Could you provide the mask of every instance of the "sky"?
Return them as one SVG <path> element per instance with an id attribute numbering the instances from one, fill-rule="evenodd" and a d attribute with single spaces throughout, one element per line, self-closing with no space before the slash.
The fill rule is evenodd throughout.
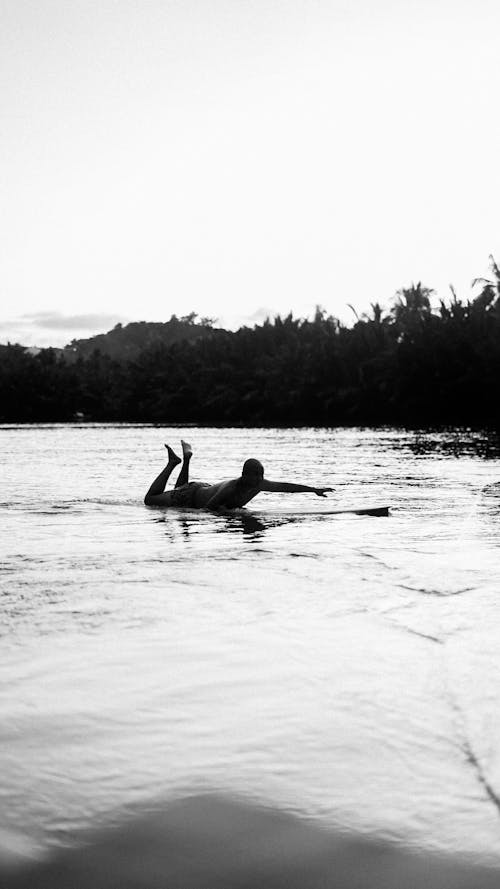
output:
<path id="1" fill-rule="evenodd" d="M 489 253 L 500 259 L 500 52 L 500 4 L 493 0 L 127 0 L 0 0 L 0 341 L 54 347 L 134 320 L 159 321 L 195 312 L 233 328 L 279 314 L 309 317 L 318 305 L 349 324 L 354 318 L 349 303 L 361 314 L 377 301 L 388 308 L 397 290 L 419 280 L 447 299 L 451 282 L 463 299 L 471 297 L 471 279 L 488 273 Z"/>

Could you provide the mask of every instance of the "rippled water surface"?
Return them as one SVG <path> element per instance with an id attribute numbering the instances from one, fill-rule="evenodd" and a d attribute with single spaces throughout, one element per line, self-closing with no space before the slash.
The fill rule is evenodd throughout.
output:
<path id="1" fill-rule="evenodd" d="M 400 837 L 415 845 L 500 857 L 500 465 L 495 443 L 473 433 L 421 434 L 388 430 L 229 430 L 79 425 L 44 427 L 0 427 L 2 451 L 0 768 L 2 825 L 53 843 L 90 824 L 107 823 L 114 813 L 140 801 L 178 796 L 202 789 L 228 789 L 305 814 L 325 824 Z M 335 486 L 331 496 L 261 494 L 242 515 L 226 516 L 146 509 L 141 498 L 165 461 L 164 439 L 177 446 L 180 436 L 193 441 L 192 477 L 212 481 L 237 475 L 246 456 L 261 458 L 269 478 Z M 390 518 L 327 515 L 328 508 L 390 504 Z"/>

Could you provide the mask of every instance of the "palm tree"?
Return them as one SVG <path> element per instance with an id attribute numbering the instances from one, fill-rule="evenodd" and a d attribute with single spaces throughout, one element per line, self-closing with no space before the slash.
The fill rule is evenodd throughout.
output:
<path id="1" fill-rule="evenodd" d="M 411 319 L 422 319 L 428 316 L 431 312 L 430 297 L 435 291 L 431 288 L 427 288 L 420 281 L 416 285 L 412 283 L 410 287 L 401 289 L 396 292 L 396 300 L 391 311 L 396 322 Z"/>
<path id="2" fill-rule="evenodd" d="M 491 254 L 489 258 L 493 279 L 481 277 L 475 278 L 472 282 L 472 288 L 478 284 L 482 284 L 482 290 L 474 302 L 480 304 L 486 308 L 492 303 L 500 300 L 500 268 Z"/>

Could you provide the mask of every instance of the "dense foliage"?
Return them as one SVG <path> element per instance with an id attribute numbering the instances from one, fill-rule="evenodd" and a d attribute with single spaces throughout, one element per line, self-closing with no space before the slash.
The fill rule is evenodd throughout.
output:
<path id="1" fill-rule="evenodd" d="M 319 309 L 313 321 L 278 317 L 252 329 L 244 327 L 235 332 L 213 329 L 211 319 L 202 319 L 203 335 L 167 343 L 154 341 L 132 356 L 112 356 L 98 349 L 70 360 L 50 348 L 33 357 L 18 345 L 0 346 L 0 419 L 4 422 L 63 421 L 79 416 L 98 421 L 148 421 L 168 423 L 267 425 L 438 425 L 455 424 L 500 427 L 500 269 L 492 259 L 492 278 L 474 281 L 476 296 L 462 302 L 453 291 L 451 299 L 432 309 L 430 291 L 419 283 L 398 292 L 388 313 L 375 304 L 349 328 Z M 181 320 L 195 324 L 195 315 Z"/>

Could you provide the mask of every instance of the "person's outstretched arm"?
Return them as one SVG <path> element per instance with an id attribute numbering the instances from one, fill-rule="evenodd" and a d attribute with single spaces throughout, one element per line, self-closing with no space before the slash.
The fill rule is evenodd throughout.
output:
<path id="1" fill-rule="evenodd" d="M 305 485 L 285 482 L 275 482 L 267 480 L 263 480 L 261 490 L 264 491 L 282 493 L 313 493 L 323 498 L 327 492 L 332 492 L 334 489 L 330 487 L 313 487 Z"/>

